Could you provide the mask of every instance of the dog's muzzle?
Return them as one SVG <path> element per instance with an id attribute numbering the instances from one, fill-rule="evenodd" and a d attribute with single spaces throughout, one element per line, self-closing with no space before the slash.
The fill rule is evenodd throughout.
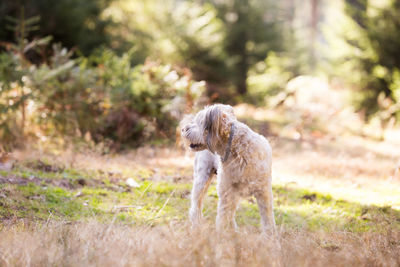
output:
<path id="1" fill-rule="evenodd" d="M 182 137 L 188 141 L 187 143 L 189 143 L 189 148 L 194 151 L 200 151 L 205 149 L 206 148 L 204 144 L 196 142 L 193 137 L 193 133 L 191 131 L 191 127 L 189 126 L 185 126 L 187 127 L 182 128 L 181 133 Z"/>

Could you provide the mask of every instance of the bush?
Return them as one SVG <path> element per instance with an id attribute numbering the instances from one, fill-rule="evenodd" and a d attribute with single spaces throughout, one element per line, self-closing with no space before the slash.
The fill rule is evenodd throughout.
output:
<path id="1" fill-rule="evenodd" d="M 181 118 L 184 111 L 192 106 L 200 97 L 204 93 L 205 82 L 196 82 L 191 79 L 191 72 L 187 69 L 176 69 L 169 65 L 163 65 L 158 62 L 148 60 L 143 64 L 132 66 L 130 63 L 130 57 L 129 53 L 125 54 L 121 57 L 117 56 L 110 51 L 104 51 L 101 56 L 96 59 L 99 79 L 108 94 L 109 104 L 108 112 L 102 117 L 101 130 L 102 135 L 107 136 L 119 141 L 125 141 L 133 138 L 144 137 L 153 137 L 159 135 L 164 137 L 169 136 L 175 129 L 177 120 Z"/>
<path id="2" fill-rule="evenodd" d="M 84 57 L 72 59 L 72 52 L 58 45 L 54 45 L 52 55 L 47 63 L 38 66 L 27 62 L 23 67 L 17 55 L 12 52 L 5 52 L 0 54 L 0 75 L 1 80 L 0 105 L 2 112 L 0 116 L 1 140 L 16 140 L 16 137 L 31 134 L 35 136 L 55 136 L 60 135 L 72 137 L 90 136 L 96 141 L 108 139 L 118 142 L 137 144 L 138 142 L 151 137 L 169 137 L 175 129 L 176 123 L 186 109 L 190 109 L 200 97 L 204 90 L 204 83 L 193 81 L 189 69 L 177 69 L 169 65 L 165 65 L 152 61 L 147 61 L 143 64 L 135 66 L 131 64 L 131 53 L 126 53 L 119 57 L 109 50 L 96 53 L 88 58 Z M 28 128 L 26 132 L 22 131 L 24 124 Z"/>

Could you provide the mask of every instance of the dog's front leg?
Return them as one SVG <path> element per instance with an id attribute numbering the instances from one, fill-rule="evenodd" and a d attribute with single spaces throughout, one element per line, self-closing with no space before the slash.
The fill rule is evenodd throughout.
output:
<path id="1" fill-rule="evenodd" d="M 202 206 L 203 200 L 208 188 L 211 183 L 215 168 L 213 158 L 211 158 L 210 154 L 204 153 L 203 151 L 196 153 L 194 168 L 194 181 L 192 190 L 191 195 L 191 207 L 189 211 L 189 215 L 192 225 L 197 225 L 201 221 L 202 217 Z"/>
<path id="2" fill-rule="evenodd" d="M 195 175 L 194 182 L 191 194 L 191 205 L 189 213 L 190 218 L 192 225 L 196 225 L 201 221 L 202 217 L 202 207 L 203 199 L 212 180 L 212 174 L 203 173 L 199 175 Z"/>

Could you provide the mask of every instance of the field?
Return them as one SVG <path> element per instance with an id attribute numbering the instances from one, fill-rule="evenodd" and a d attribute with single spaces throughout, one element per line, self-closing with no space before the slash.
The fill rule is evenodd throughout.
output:
<path id="1" fill-rule="evenodd" d="M 0 1 L 0 267 L 31 266 L 283 266 L 291 267 L 316 266 L 400 266 L 400 1 L 367 0 L 307 1 L 281 0 L 98 0 L 94 1 L 62 0 Z M 193 173 L 194 153 L 185 148 L 180 136 L 179 122 L 208 105 L 217 103 L 233 105 L 234 115 L 211 107 L 203 120 L 207 143 L 227 146 L 226 156 L 245 164 L 264 156 L 256 151 L 249 157 L 241 156 L 239 144 L 247 151 L 254 147 L 252 142 L 238 142 L 242 132 L 229 127 L 236 118 L 268 139 L 272 148 L 272 188 L 277 232 L 271 235 L 260 230 L 260 217 L 256 198 L 243 197 L 236 211 L 237 231 L 217 231 L 215 226 L 218 198 L 215 178 L 205 196 L 202 223 L 194 228 L 189 220 Z"/>
<path id="2" fill-rule="evenodd" d="M 250 117 L 239 106 L 236 111 L 239 117 L 258 131 L 267 135 L 273 148 L 273 188 L 280 247 L 269 237 L 260 234 L 258 209 L 253 198 L 244 199 L 238 208 L 236 217 L 240 232 L 227 236 L 218 235 L 214 228 L 217 198 L 214 182 L 205 199 L 204 213 L 207 223 L 198 229 L 191 229 L 187 216 L 190 200 L 193 154 L 173 144 L 154 144 L 116 154 L 99 149 L 42 147 L 38 145 L 14 152 L 14 168 L 0 171 L 0 266 L 242 266 L 400 266 L 400 175 L 396 169 L 400 155 L 400 142 L 398 130 L 387 131 L 385 142 L 357 135 L 311 132 L 303 138 L 291 138 L 290 134 L 284 135 L 278 123 L 268 118 Z"/>

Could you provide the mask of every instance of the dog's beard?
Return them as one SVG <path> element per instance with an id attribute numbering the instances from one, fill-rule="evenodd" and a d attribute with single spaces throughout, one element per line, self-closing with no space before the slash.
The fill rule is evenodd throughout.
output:
<path id="1" fill-rule="evenodd" d="M 189 148 L 190 149 L 194 151 L 199 151 L 203 150 L 207 148 L 202 137 L 199 133 L 192 131 L 188 131 L 188 132 L 182 135 L 183 139 L 185 143 Z"/>
<path id="2" fill-rule="evenodd" d="M 207 149 L 205 148 L 207 147 L 203 144 L 195 144 L 191 143 L 189 146 L 190 149 L 194 151 L 199 151 Z"/>
<path id="3" fill-rule="evenodd" d="M 192 142 L 188 141 L 185 142 L 187 143 L 190 150 L 195 151 L 201 151 L 207 149 L 206 145 L 201 143 Z"/>

